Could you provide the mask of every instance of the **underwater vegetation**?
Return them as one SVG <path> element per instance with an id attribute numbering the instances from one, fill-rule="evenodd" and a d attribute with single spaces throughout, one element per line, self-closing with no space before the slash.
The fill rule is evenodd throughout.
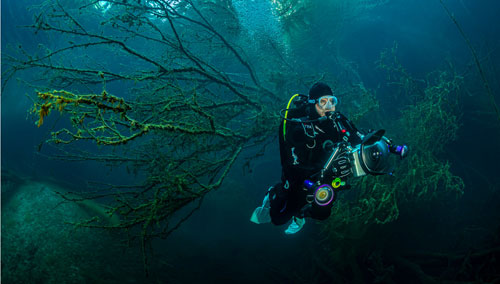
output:
<path id="1" fill-rule="evenodd" d="M 131 240 L 138 239 L 144 252 L 144 262 L 147 267 L 146 248 L 150 240 L 159 237 L 164 238 L 179 227 L 200 205 L 172 221 L 176 212 L 195 201 L 201 203 L 205 194 L 220 187 L 230 169 L 243 150 L 254 147 L 264 147 L 270 134 L 279 123 L 275 110 L 281 99 L 280 94 L 268 88 L 261 78 L 266 72 L 258 69 L 246 54 L 236 44 L 241 32 L 237 24 L 227 26 L 218 16 L 234 14 L 230 1 L 146 1 L 142 2 L 88 1 L 47 1 L 33 8 L 36 14 L 34 23 L 29 28 L 35 33 L 52 34 L 51 41 L 39 44 L 38 49 L 32 53 L 20 45 L 12 48 L 15 53 L 3 56 L 9 68 L 4 74 L 5 82 L 24 71 L 38 72 L 44 76 L 27 83 L 36 90 L 31 111 L 37 118 L 36 126 L 47 127 L 47 121 L 56 110 L 69 120 L 60 126 L 54 126 L 51 121 L 50 137 L 45 144 L 55 147 L 55 156 L 66 160 L 95 161 L 118 167 L 126 167 L 129 172 L 138 176 L 140 180 L 135 184 L 104 184 L 92 185 L 92 191 L 82 192 L 79 197 L 63 196 L 68 200 L 100 199 L 106 204 L 108 216 L 119 216 L 120 223 L 106 224 L 96 217 L 78 222 L 77 226 L 124 231 Z M 101 147 L 94 153 L 89 153 L 81 143 L 89 143 Z M 270 57 L 268 63 L 277 61 Z"/>
<path id="2" fill-rule="evenodd" d="M 344 112 L 359 126 L 386 128 L 391 136 L 410 145 L 411 154 L 394 169 L 394 176 L 365 177 L 355 181 L 351 190 L 340 195 L 328 220 L 322 224 L 319 241 L 315 245 L 304 271 L 296 271 L 283 278 L 298 283 L 322 283 L 336 281 L 351 283 L 400 283 L 403 273 L 423 283 L 445 281 L 494 281 L 500 279 L 497 271 L 498 239 L 491 240 L 483 250 L 456 254 L 431 251 L 397 251 L 381 240 L 389 240 L 399 220 L 415 211 L 423 211 L 444 200 L 448 203 L 457 202 L 464 194 L 465 182 L 447 156 L 447 146 L 454 142 L 463 123 L 462 101 L 467 95 L 466 82 L 469 78 L 450 61 L 423 76 L 414 76 L 400 60 L 397 43 L 381 51 L 376 70 L 385 80 L 386 102 L 380 99 L 380 91 L 366 86 L 354 67 L 342 54 L 340 46 L 348 26 L 367 12 L 392 2 L 388 0 L 324 1 L 302 0 L 271 0 L 274 15 L 279 21 L 282 37 L 259 37 L 248 31 L 240 21 L 236 1 L 156 0 L 128 1 L 45 1 L 31 9 L 35 14 L 33 23 L 25 28 L 41 37 L 38 47 L 10 46 L 2 55 L 2 89 L 16 77 L 32 90 L 30 112 L 35 129 L 46 132 L 48 138 L 39 145 L 38 151 L 52 158 L 68 161 L 95 162 L 107 167 L 125 170 L 134 183 L 89 182 L 82 192 L 57 192 L 60 198 L 78 205 L 86 201 L 99 202 L 105 209 L 102 214 L 85 218 L 78 214 L 78 221 L 70 221 L 79 230 L 102 230 L 116 233 L 131 246 L 140 248 L 146 273 L 152 262 L 153 240 L 167 238 L 199 209 L 206 195 L 225 185 L 230 171 L 240 164 L 249 172 L 271 143 L 275 143 L 276 130 L 280 122 L 279 112 L 293 93 L 307 88 L 317 81 L 333 82 Z M 335 66 L 334 70 L 308 72 L 307 64 L 294 57 L 294 52 L 302 52 L 312 40 L 311 34 L 318 38 L 317 53 L 325 53 L 324 61 Z M 489 88 L 480 62 L 472 49 L 483 86 Z M 486 94 L 497 110 L 491 88 Z M 387 112 L 387 104 L 392 104 L 393 112 Z M 343 73 L 352 80 L 344 82 Z M 458 28 L 459 23 L 449 14 Z"/>
<path id="3" fill-rule="evenodd" d="M 403 210 L 411 210 L 437 200 L 455 200 L 463 194 L 464 182 L 460 177 L 452 173 L 449 162 L 441 160 L 439 156 L 444 150 L 447 144 L 454 140 L 460 124 L 458 99 L 462 95 L 460 86 L 463 78 L 457 75 L 454 70 L 436 71 L 429 75 L 427 80 L 416 80 L 410 76 L 397 59 L 397 44 L 393 48 L 382 51 L 378 66 L 387 72 L 388 84 L 397 86 L 401 94 L 419 94 L 415 97 L 405 97 L 408 103 L 401 113 L 401 117 L 391 125 L 390 129 L 412 146 L 409 157 L 399 165 L 392 176 L 365 177 L 353 183 L 356 190 L 354 199 L 340 199 L 333 209 L 332 215 L 325 226 L 324 231 L 327 236 L 324 242 L 332 245 L 328 253 L 332 259 L 343 259 L 340 265 L 336 264 L 338 276 L 346 281 L 359 277 L 356 281 L 363 282 L 359 259 L 360 254 L 366 254 L 366 241 L 387 238 L 382 227 L 397 220 Z M 374 276 L 392 278 L 388 275 L 382 275 L 388 271 L 373 271 Z M 383 259 L 379 251 L 375 251 L 375 256 Z M 403 129 L 412 129 L 412 131 L 400 131 Z"/>

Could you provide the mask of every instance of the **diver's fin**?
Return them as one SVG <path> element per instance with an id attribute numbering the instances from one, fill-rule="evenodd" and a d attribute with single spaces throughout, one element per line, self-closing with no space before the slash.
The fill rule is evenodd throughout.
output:
<path id="1" fill-rule="evenodd" d="M 262 207 L 257 207 L 252 214 L 250 218 L 250 221 L 256 224 L 261 224 L 270 223 L 271 221 L 270 212 L 270 208 Z"/>
<path id="2" fill-rule="evenodd" d="M 297 233 L 298 232 L 301 230 L 305 223 L 305 218 L 301 218 L 293 217 L 292 222 L 286 230 L 285 229 L 285 234 L 289 234 L 288 235 Z"/>
<path id="3" fill-rule="evenodd" d="M 256 208 L 253 212 L 250 218 L 250 221 L 254 223 L 259 224 L 269 223 L 271 222 L 270 211 L 270 204 L 269 193 L 272 188 L 271 186 L 268 190 L 268 192 L 265 196 L 263 201 L 262 206 Z"/>

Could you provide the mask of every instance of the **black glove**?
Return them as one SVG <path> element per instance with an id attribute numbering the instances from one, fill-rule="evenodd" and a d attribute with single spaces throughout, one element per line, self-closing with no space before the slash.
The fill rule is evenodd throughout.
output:
<path id="1" fill-rule="evenodd" d="M 398 155 L 402 159 L 408 156 L 409 150 L 408 146 L 406 145 L 390 145 L 389 147 L 389 151 L 394 154 Z"/>
<path id="2" fill-rule="evenodd" d="M 351 172 L 351 167 L 350 162 L 347 156 L 347 152 L 343 151 L 332 163 L 332 168 L 333 176 L 338 177 L 343 177 L 347 176 L 352 173 Z"/>

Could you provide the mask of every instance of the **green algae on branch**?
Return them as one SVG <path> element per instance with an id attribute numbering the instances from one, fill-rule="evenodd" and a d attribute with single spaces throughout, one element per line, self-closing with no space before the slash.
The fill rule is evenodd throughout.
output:
<path id="1" fill-rule="evenodd" d="M 94 106 L 98 109 L 104 111 L 108 110 L 116 113 L 120 113 L 124 114 L 132 108 L 121 98 L 108 94 L 104 89 L 100 95 L 95 94 L 85 95 L 76 95 L 68 91 L 62 90 L 52 90 L 54 91 L 37 92 L 38 102 L 36 102 L 32 110 L 33 113 L 37 113 L 39 115 L 39 119 L 37 125 L 39 127 L 43 124 L 44 118 L 49 115 L 52 109 L 58 109 L 61 113 L 65 111 L 66 106 L 69 104 L 75 107 L 80 105 Z"/>
<path id="2" fill-rule="evenodd" d="M 77 95 L 68 91 L 60 90 L 37 92 L 39 101 L 35 102 L 32 112 L 38 114 L 39 119 L 37 124 L 39 128 L 43 123 L 45 117 L 49 115 L 52 109 L 57 109 L 61 112 L 68 112 L 73 114 L 73 126 L 77 132 L 72 132 L 67 129 L 63 129 L 52 133 L 52 139 L 49 141 L 57 144 L 62 143 L 67 144 L 77 140 L 93 140 L 100 145 L 116 145 L 125 144 L 151 131 L 159 131 L 176 132 L 194 135 L 197 134 L 212 134 L 223 137 L 228 137 L 232 136 L 224 129 L 216 129 L 214 121 L 212 116 L 199 109 L 192 109 L 207 118 L 209 121 L 210 128 L 202 128 L 198 126 L 187 126 L 175 125 L 175 122 L 169 123 L 147 123 L 141 122 L 131 117 L 128 113 L 133 110 L 133 104 L 127 102 L 123 99 L 110 94 L 103 90 L 101 94 Z M 85 127 L 84 122 L 88 119 L 93 117 L 92 127 Z M 123 135 L 123 128 L 132 134 L 128 135 Z M 106 116 L 107 111 L 115 115 Z M 97 113 L 94 117 L 90 113 Z M 63 134 L 67 138 L 60 138 Z"/>

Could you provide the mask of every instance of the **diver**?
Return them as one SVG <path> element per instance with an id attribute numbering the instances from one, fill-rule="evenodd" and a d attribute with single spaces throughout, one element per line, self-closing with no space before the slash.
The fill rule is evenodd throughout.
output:
<path id="1" fill-rule="evenodd" d="M 327 84 L 319 82 L 310 87 L 309 96 L 296 94 L 290 100 L 286 109 L 282 110 L 282 119 L 279 129 L 279 136 L 280 156 L 282 168 L 281 182 L 269 188 L 264 198 L 262 206 L 255 209 L 250 219 L 253 223 L 260 224 L 271 222 L 276 225 L 282 225 L 292 219 L 291 225 L 285 230 L 285 234 L 293 234 L 299 231 L 305 223 L 305 217 L 324 221 L 330 216 L 337 189 L 348 189 L 350 186 L 341 180 L 348 176 L 359 176 L 367 174 L 383 174 L 371 168 L 380 167 L 387 152 L 398 154 L 401 158 L 408 154 L 408 146 L 393 146 L 391 141 L 383 136 L 384 130 L 367 134 L 358 130 L 353 123 L 340 113 L 335 110 L 338 102 L 332 90 Z M 291 102 L 295 100 L 297 108 L 290 108 Z M 365 157 L 361 159 L 359 154 L 365 152 Z M 358 150 L 360 144 L 362 152 Z"/>

